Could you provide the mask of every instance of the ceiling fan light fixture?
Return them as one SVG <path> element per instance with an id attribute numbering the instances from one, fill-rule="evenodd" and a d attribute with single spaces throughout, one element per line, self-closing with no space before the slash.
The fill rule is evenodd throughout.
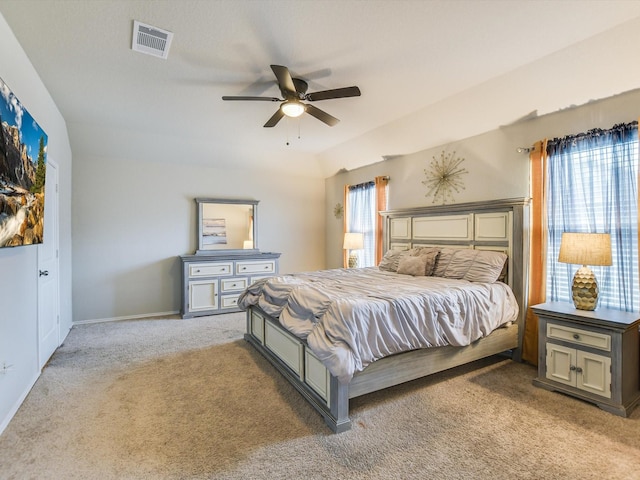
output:
<path id="1" fill-rule="evenodd" d="M 284 102 L 280 107 L 282 111 L 286 116 L 294 118 L 298 117 L 303 114 L 305 110 L 305 106 L 300 102 L 294 101 L 289 100 Z"/>

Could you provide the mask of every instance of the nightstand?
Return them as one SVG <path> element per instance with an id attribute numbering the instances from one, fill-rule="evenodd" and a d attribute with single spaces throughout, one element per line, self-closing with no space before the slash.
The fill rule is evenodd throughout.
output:
<path id="1" fill-rule="evenodd" d="M 533 382 L 536 386 L 570 395 L 595 404 L 602 409 L 625 418 L 640 401 L 640 314 L 602 308 L 592 311 L 577 310 L 572 304 L 563 302 L 549 302 L 530 307 L 539 316 L 538 376 Z"/>

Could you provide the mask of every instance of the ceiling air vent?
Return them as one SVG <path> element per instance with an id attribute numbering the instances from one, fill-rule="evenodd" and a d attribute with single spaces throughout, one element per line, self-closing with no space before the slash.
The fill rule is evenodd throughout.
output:
<path id="1" fill-rule="evenodd" d="M 165 59 L 167 58 L 173 35 L 172 32 L 166 31 L 153 26 L 144 24 L 134 20 L 132 44 L 132 50 L 151 55 Z"/>

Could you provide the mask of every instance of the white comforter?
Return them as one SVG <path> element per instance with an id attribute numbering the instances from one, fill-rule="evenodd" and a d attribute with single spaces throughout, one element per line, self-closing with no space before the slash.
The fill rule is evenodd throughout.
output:
<path id="1" fill-rule="evenodd" d="M 354 374 L 376 360 L 400 352 L 421 348 L 446 345 L 465 346 L 487 335 L 496 328 L 517 318 L 518 306 L 511 289 L 503 283 L 475 283 L 438 277 L 416 277 L 383 271 L 375 267 L 355 269 L 335 269 L 273 277 L 253 283 L 239 298 L 238 305 L 244 309 L 256 304 L 272 317 L 276 317 L 286 329 L 301 339 L 306 339 L 308 345 L 333 375 L 343 382 L 349 382 Z"/>

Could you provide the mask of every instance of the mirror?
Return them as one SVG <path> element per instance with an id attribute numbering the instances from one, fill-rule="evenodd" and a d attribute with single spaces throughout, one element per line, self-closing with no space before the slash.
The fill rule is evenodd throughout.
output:
<path id="1" fill-rule="evenodd" d="M 234 251 L 233 253 L 254 253 L 258 250 L 257 237 L 257 207 L 258 201 L 252 200 L 216 199 L 196 198 L 197 210 L 198 248 L 195 254 L 204 255 L 212 255 Z"/>

